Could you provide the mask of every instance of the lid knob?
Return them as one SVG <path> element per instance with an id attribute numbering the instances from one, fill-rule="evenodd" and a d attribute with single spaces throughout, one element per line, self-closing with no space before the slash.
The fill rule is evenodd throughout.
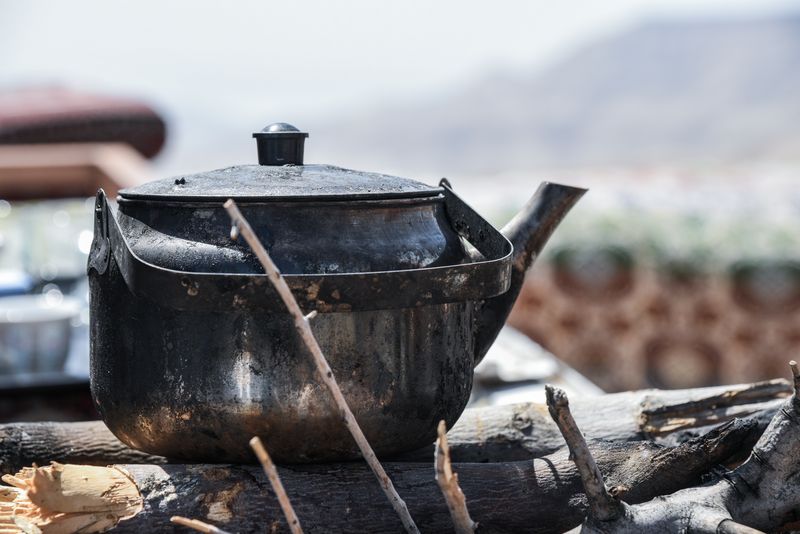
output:
<path id="1" fill-rule="evenodd" d="M 309 133 L 299 131 L 296 127 L 286 123 L 279 122 L 270 124 L 258 132 L 252 134 L 257 143 L 259 164 L 277 166 L 290 164 L 303 165 L 304 142 Z"/>

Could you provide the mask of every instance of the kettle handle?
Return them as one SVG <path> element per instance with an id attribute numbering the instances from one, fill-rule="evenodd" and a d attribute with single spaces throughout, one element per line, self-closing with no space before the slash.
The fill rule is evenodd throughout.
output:
<path id="1" fill-rule="evenodd" d="M 321 313 L 413 307 L 450 302 L 477 301 L 504 293 L 510 285 L 512 246 L 509 241 L 444 185 L 443 194 L 447 213 L 456 232 L 471 243 L 483 256 L 479 261 L 445 266 L 375 272 L 308 274 L 285 274 L 284 278 L 304 311 L 316 310 Z M 216 311 L 223 309 L 234 309 L 284 312 L 283 305 L 266 274 L 189 272 L 167 269 L 142 260 L 131 248 L 119 224 L 116 209 L 109 203 L 103 190 L 99 190 L 96 199 L 95 234 L 87 267 L 90 276 L 105 274 L 112 256 L 130 292 L 177 310 Z"/>

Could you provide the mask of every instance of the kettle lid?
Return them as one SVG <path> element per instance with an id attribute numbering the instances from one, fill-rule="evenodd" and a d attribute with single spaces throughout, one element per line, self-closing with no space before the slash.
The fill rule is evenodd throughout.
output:
<path id="1" fill-rule="evenodd" d="M 329 165 L 303 164 L 304 142 L 309 135 L 286 123 L 273 123 L 253 135 L 257 142 L 259 165 L 242 165 L 155 181 L 120 190 L 120 198 L 129 200 L 215 202 L 231 198 L 241 201 L 263 201 L 348 200 L 412 198 L 435 196 L 442 192 L 441 187 L 433 187 L 411 179 L 375 173 L 352 170 Z"/>

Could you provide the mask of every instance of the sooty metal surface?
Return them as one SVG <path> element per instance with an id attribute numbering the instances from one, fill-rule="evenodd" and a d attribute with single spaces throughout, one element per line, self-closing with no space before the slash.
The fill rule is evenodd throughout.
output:
<path id="1" fill-rule="evenodd" d="M 422 306 L 441 303 L 483 299 L 506 292 L 510 280 L 512 247 L 507 239 L 445 187 L 444 204 L 439 203 L 438 215 L 418 211 L 422 223 L 411 227 L 411 235 L 405 235 L 400 225 L 389 223 L 386 234 L 428 247 L 416 250 L 404 243 L 402 248 L 393 248 L 391 240 L 376 243 L 374 262 L 384 261 L 396 263 L 394 270 L 372 271 L 347 270 L 360 255 L 355 252 L 350 260 L 347 253 L 364 240 L 353 239 L 354 247 L 347 241 L 356 231 L 345 223 L 349 218 L 320 216 L 320 222 L 305 221 L 303 243 L 308 257 L 319 265 L 319 258 L 342 262 L 344 272 L 304 272 L 292 258 L 275 257 L 280 268 L 289 268 L 285 278 L 302 308 L 322 312 L 368 310 Z M 250 251 L 218 243 L 229 233 L 220 221 L 226 215 L 219 205 L 206 215 L 217 232 L 211 243 L 201 241 L 209 230 L 176 212 L 187 211 L 184 204 L 155 208 L 145 203 L 145 211 L 130 219 L 112 210 L 101 191 L 97 204 L 96 238 L 90 253 L 89 266 L 101 274 L 103 261 L 109 261 L 105 251 L 111 249 L 130 293 L 178 310 L 221 310 L 254 309 L 265 311 L 283 311 L 283 306 L 266 275 L 252 273 L 258 267 Z M 380 215 L 386 208 L 371 205 L 363 208 L 359 226 L 369 233 L 380 233 L 377 219 L 370 224 L 370 213 Z M 274 219 L 279 230 L 281 217 L 270 217 L 263 205 L 251 207 L 256 221 L 263 223 Z M 471 260 L 463 249 L 458 236 L 468 240 L 479 253 L 480 259 Z M 335 234 L 327 244 L 318 239 L 326 234 L 324 227 L 332 221 L 335 225 L 328 229 Z M 171 235 L 158 232 L 158 218 L 166 219 Z M 398 255 L 410 253 L 411 269 L 399 262 Z M 195 241 L 180 237 L 181 226 L 196 235 Z M 331 242 L 340 248 L 327 259 L 323 254 Z M 406 206 L 396 210 L 399 217 L 413 212 Z M 160 257 L 166 262 L 166 266 L 154 264 Z M 296 208 L 282 215 L 290 219 Z M 271 245 L 278 246 L 281 238 L 275 237 Z M 284 237 L 296 231 L 286 227 Z M 419 231 L 437 229 L 422 236 Z M 296 268 L 303 274 L 291 274 Z M 271 247 L 268 233 L 265 242 Z"/>
<path id="2" fill-rule="evenodd" d="M 250 436 L 261 435 L 277 462 L 329 461 L 358 457 L 358 450 L 321 383 L 314 375 L 313 362 L 297 337 L 289 314 L 238 310 L 181 312 L 130 295 L 113 257 L 106 276 L 90 276 L 93 299 L 91 320 L 92 348 L 91 384 L 96 406 L 108 426 L 122 441 L 137 449 L 186 460 L 252 462 L 253 456 L 247 445 Z M 421 447 L 434 441 L 438 420 L 455 421 L 469 398 L 472 383 L 474 302 L 464 302 L 388 310 L 321 314 L 312 321 L 312 329 L 326 355 L 348 402 L 377 454 L 388 455 Z"/>
<path id="3" fill-rule="evenodd" d="M 97 195 L 94 238 L 88 261 L 90 286 L 91 376 L 93 399 L 107 426 L 126 444 L 151 453 L 199 461 L 253 461 L 247 440 L 259 434 L 278 462 L 342 460 L 359 456 L 357 449 L 323 387 L 282 303 L 249 248 L 229 240 L 230 221 L 221 204 L 234 197 L 278 265 L 303 310 L 319 312 L 311 326 L 359 423 L 378 455 L 390 455 L 432 443 L 439 420 L 455 423 L 469 398 L 473 370 L 503 324 L 520 289 L 525 270 L 583 190 L 545 183 L 506 229 L 509 240 L 455 195 L 446 180 L 434 188 L 411 180 L 320 165 L 276 165 L 284 161 L 302 162 L 304 133 L 286 124 L 275 124 L 256 134 L 262 166 L 241 166 L 150 183 L 122 192 L 118 209 L 111 206 L 101 190 Z"/>
<path id="4" fill-rule="evenodd" d="M 442 192 L 441 187 L 433 187 L 410 179 L 375 173 L 352 170 L 328 165 L 312 165 L 293 166 L 241 165 L 200 173 L 153 181 L 128 189 L 121 190 L 120 195 L 122 199 L 157 200 L 207 201 L 223 202 L 228 199 L 254 201 L 347 200 L 361 199 L 402 198 L 434 196 Z"/>
<path id="5" fill-rule="evenodd" d="M 292 462 L 339 460 L 358 457 L 358 450 L 314 373 L 314 368 L 271 284 L 245 249 L 230 246 L 223 207 L 125 202 L 117 212 L 100 192 L 97 199 L 95 238 L 89 261 L 91 304 L 91 383 L 96 406 L 109 428 L 124 442 L 140 450 L 187 460 L 220 461 L 252 461 L 247 436 L 260 435 L 278 461 Z M 295 238 L 306 244 L 306 258 L 325 257 L 326 225 L 347 244 L 329 252 L 343 261 L 342 269 L 354 269 L 360 261 L 404 267 L 391 243 L 410 240 L 417 254 L 410 262 L 414 268 L 375 272 L 286 274 L 287 281 L 304 309 L 321 311 L 311 326 L 359 423 L 378 454 L 389 455 L 423 446 L 434 439 L 438 420 L 455 421 L 469 399 L 474 361 L 474 327 L 480 300 L 508 289 L 512 247 L 501 235 L 445 187 L 442 197 L 373 203 L 330 203 L 327 218 L 321 205 L 310 205 L 322 222 L 307 225 L 304 238 L 289 237 L 280 260 L 288 271 L 308 268 L 301 253 L 289 253 Z M 278 249 L 282 239 L 298 231 L 292 216 L 302 216 L 305 206 L 249 205 L 253 220 L 269 229 L 271 221 L 287 223 L 267 245 Z M 348 256 L 348 226 L 334 223 L 353 219 L 378 236 L 388 209 L 387 240 L 360 260 L 358 252 Z M 460 239 L 468 240 L 476 250 L 477 260 L 465 252 Z M 164 261 L 169 268 L 142 260 L 134 251 L 154 262 Z M 362 212 L 356 218 L 341 215 L 352 209 Z M 203 269 L 211 272 L 180 271 L 176 268 Z M 214 237 L 203 243 L 204 232 Z"/>

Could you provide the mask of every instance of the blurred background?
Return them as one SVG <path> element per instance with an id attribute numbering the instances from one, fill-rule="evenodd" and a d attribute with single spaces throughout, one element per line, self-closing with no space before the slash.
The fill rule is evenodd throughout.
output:
<path id="1" fill-rule="evenodd" d="M 506 222 L 543 179 L 586 186 L 592 189 L 561 226 L 532 272 L 510 321 L 513 326 L 607 392 L 644 387 L 688 387 L 765 379 L 782 375 L 786 361 L 800 350 L 800 47 L 800 10 L 794 2 L 763 0 L 627 0 L 543 2 L 412 1 L 390 4 L 363 1 L 241 2 L 223 4 L 207 1 L 63 2 L 0 0 L 0 418 L 83 417 L 92 410 L 86 395 L 88 347 L 85 263 L 91 240 L 92 196 L 99 185 L 109 190 L 172 175 L 256 161 L 251 133 L 274 121 L 287 121 L 310 133 L 305 160 L 406 176 L 433 184 L 445 175 L 465 199 L 499 226 Z M 52 412 L 52 398 L 59 398 L 60 413 Z"/>

